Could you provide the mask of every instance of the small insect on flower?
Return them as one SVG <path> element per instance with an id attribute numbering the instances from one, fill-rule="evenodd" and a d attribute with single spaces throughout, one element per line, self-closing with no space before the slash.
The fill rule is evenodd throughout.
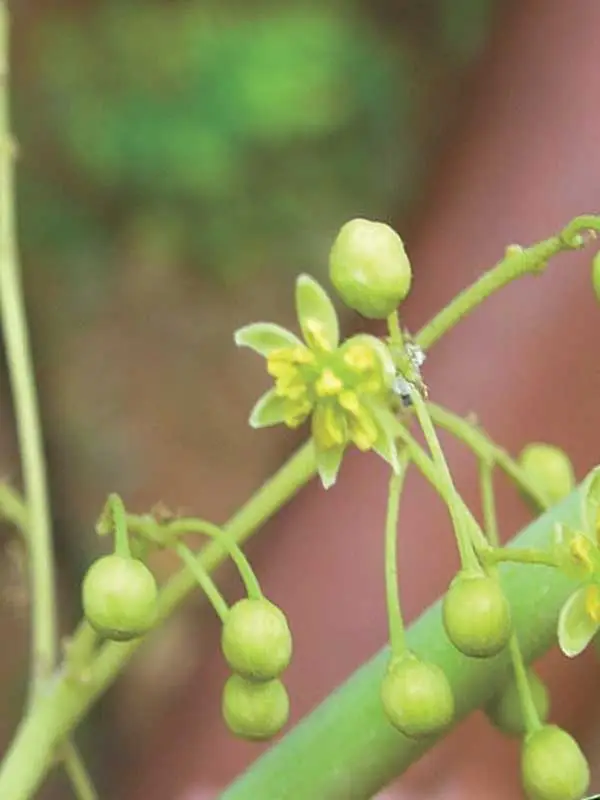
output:
<path id="1" fill-rule="evenodd" d="M 257 428 L 282 424 L 295 429 L 310 417 L 319 475 L 326 489 L 335 483 L 344 452 L 350 444 L 362 451 L 374 450 L 396 470 L 400 469 L 395 440 L 397 423 L 391 409 L 396 371 L 389 349 L 382 341 L 371 335 L 360 334 L 340 343 L 338 318 L 333 304 L 323 288 L 311 277 L 302 274 L 296 281 L 296 309 L 303 340 L 284 328 L 271 323 L 255 323 L 238 330 L 235 335 L 236 344 L 250 348 L 266 359 L 268 372 L 274 380 L 274 386 L 258 400 L 250 416 L 250 426 Z"/>

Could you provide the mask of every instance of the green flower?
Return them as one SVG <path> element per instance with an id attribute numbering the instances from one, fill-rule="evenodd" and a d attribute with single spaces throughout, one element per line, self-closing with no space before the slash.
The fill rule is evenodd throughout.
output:
<path id="1" fill-rule="evenodd" d="M 560 612 L 558 624 L 558 639 L 561 650 L 570 658 L 582 653 L 600 629 L 600 468 L 596 467 L 585 480 L 582 496 L 582 525 L 580 530 L 572 531 L 563 526 L 558 529 L 558 547 L 565 571 L 582 581 L 582 585 L 567 599 Z"/>
<path id="2" fill-rule="evenodd" d="M 384 343 L 375 337 L 364 334 L 357 335 L 340 344 L 338 318 L 333 304 L 324 289 L 311 277 L 302 274 L 297 280 L 295 296 L 297 317 L 304 340 L 278 325 L 270 323 L 255 323 L 236 331 L 235 341 L 238 346 L 247 346 L 267 359 L 267 372 L 274 378 L 274 386 L 259 399 L 250 414 L 250 425 L 255 428 L 267 427 L 282 423 L 295 429 L 311 416 L 312 436 L 316 450 L 318 471 L 325 489 L 335 483 L 345 449 L 352 444 L 362 451 L 374 450 L 397 470 L 398 462 L 394 431 L 397 423 L 390 409 L 395 370 L 391 355 Z"/>

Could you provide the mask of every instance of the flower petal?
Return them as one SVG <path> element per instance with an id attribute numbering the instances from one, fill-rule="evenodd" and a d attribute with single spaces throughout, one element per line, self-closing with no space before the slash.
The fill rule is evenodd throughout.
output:
<path id="1" fill-rule="evenodd" d="M 236 345 L 248 347 L 264 357 L 279 349 L 302 346 L 300 339 L 295 335 L 281 326 L 271 323 L 259 322 L 242 327 L 235 332 L 234 339 Z"/>
<path id="2" fill-rule="evenodd" d="M 318 471 L 323 487 L 328 489 L 335 484 L 339 471 L 345 447 L 343 444 L 339 446 L 323 450 L 316 448 L 317 466 Z"/>
<path id="3" fill-rule="evenodd" d="M 311 348 L 333 350 L 339 345 L 339 326 L 337 314 L 334 305 L 326 292 L 319 283 L 309 276 L 304 274 L 299 276 L 296 283 L 296 310 L 299 324 L 306 342 Z"/>
<path id="4" fill-rule="evenodd" d="M 400 469 L 400 462 L 397 444 L 397 421 L 393 414 L 388 409 L 377 404 L 372 404 L 371 409 L 376 420 L 380 430 L 380 434 L 376 443 L 373 448 L 377 454 L 381 456 L 392 468 L 395 473 L 399 475 Z"/>
<path id="5" fill-rule="evenodd" d="M 561 650 L 567 657 L 574 657 L 581 653 L 588 645 L 598 631 L 599 625 L 591 619 L 586 610 L 586 590 L 584 586 L 572 594 L 563 606 L 559 616 L 558 625 L 558 639 Z"/>
<path id="6" fill-rule="evenodd" d="M 582 520 L 585 533 L 596 543 L 598 543 L 598 531 L 600 519 L 600 466 L 593 469 L 586 477 L 583 482 L 582 503 Z"/>
<path id="7" fill-rule="evenodd" d="M 256 429 L 266 427 L 270 427 L 284 422 L 289 404 L 289 400 L 276 394 L 274 388 L 261 396 L 250 413 L 249 423 L 251 427 Z"/>

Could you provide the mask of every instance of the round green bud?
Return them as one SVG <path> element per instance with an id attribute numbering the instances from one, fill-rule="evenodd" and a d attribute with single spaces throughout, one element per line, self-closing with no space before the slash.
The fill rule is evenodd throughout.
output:
<path id="1" fill-rule="evenodd" d="M 381 685 L 381 699 L 385 713 L 392 725 L 406 736 L 412 738 L 420 738 L 440 733 L 450 725 L 454 714 L 454 700 L 450 685 L 444 672 L 435 664 L 423 661 L 410 653 L 391 660 Z"/>
<path id="2" fill-rule="evenodd" d="M 271 738 L 283 728 L 289 718 L 289 698 L 283 683 L 277 679 L 259 683 L 247 680 L 238 675 L 233 675 L 225 683 L 222 699 L 222 713 L 228 728 L 239 737 L 252 740 L 259 740 Z"/>
<path id="3" fill-rule="evenodd" d="M 99 558 L 91 566 L 84 577 L 82 587 L 82 603 L 85 616 L 90 625 L 103 637 L 119 641 L 124 641 L 139 637 L 151 629 L 156 621 L 158 588 L 153 574 L 142 561 L 113 554 Z"/>
<path id="4" fill-rule="evenodd" d="M 492 724 L 507 735 L 522 737 L 527 732 L 516 680 L 514 674 L 508 682 L 488 703 L 485 708 L 485 712 Z M 542 723 L 546 722 L 549 712 L 550 700 L 548 691 L 545 685 L 532 669 L 527 669 L 527 677 L 532 697 L 538 716 Z"/>
<path id="5" fill-rule="evenodd" d="M 592 262 L 592 284 L 595 296 L 598 302 L 600 303 L 600 250 L 595 255 Z"/>
<path id="6" fill-rule="evenodd" d="M 359 218 L 350 221 L 341 228 L 330 252 L 329 263 L 330 280 L 346 305 L 369 319 L 383 319 L 394 312 L 407 295 L 411 287 L 412 275 L 411 266 L 401 238 L 392 228 L 383 223 Z"/>
<path id="7" fill-rule="evenodd" d="M 588 763 L 575 739 L 565 731 L 554 725 L 546 725 L 525 738 L 521 754 L 521 771 L 524 790 L 529 800 L 582 800 L 589 786 L 590 774 Z"/>
<path id="8" fill-rule="evenodd" d="M 229 611 L 222 628 L 221 646 L 225 658 L 232 670 L 249 679 L 259 681 L 266 681 L 280 676 L 290 663 L 292 652 L 292 637 L 285 615 L 276 605 L 264 599 L 244 599 L 233 605 Z"/>
<path id="9" fill-rule="evenodd" d="M 512 631 L 510 608 L 507 600 L 498 582 L 493 578 L 483 575 L 469 575 L 460 572 L 452 582 L 444 598 L 442 610 L 444 627 L 450 640 L 459 651 L 468 656 L 482 658 L 494 656 L 502 650 L 508 643 Z"/>
<path id="10" fill-rule="evenodd" d="M 551 504 L 561 500 L 571 493 L 575 486 L 575 477 L 573 467 L 569 458 L 560 448 L 545 443 L 531 443 L 524 448 L 519 457 L 519 462 L 532 484 L 536 486 L 541 494 L 545 496 Z"/>

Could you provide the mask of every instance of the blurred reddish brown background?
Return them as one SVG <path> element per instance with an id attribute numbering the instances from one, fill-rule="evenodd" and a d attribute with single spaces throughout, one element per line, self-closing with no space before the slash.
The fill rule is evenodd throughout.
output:
<path id="1" fill-rule="evenodd" d="M 118 490 L 135 510 L 159 501 L 221 521 L 275 468 L 294 443 L 284 432 L 252 433 L 246 426 L 247 410 L 266 382 L 256 361 L 233 350 L 230 331 L 242 323 L 264 317 L 291 325 L 294 269 L 323 276 L 328 246 L 338 225 L 353 214 L 393 219 L 409 245 L 416 278 L 404 321 L 416 328 L 514 242 L 526 244 L 551 234 L 575 214 L 598 210 L 600 119 L 590 79 L 599 69 L 600 8 L 591 0 L 488 4 L 488 16 L 467 0 L 460 3 L 358 3 L 332 22 L 317 16 L 311 3 L 283 4 L 309 23 L 306 42 L 317 29 L 332 37 L 326 55 L 348 48 L 337 73 L 326 58 L 307 117 L 318 118 L 328 90 L 355 87 L 362 58 L 381 58 L 366 97 L 382 86 L 374 111 L 357 89 L 336 120 L 324 116 L 317 134 L 301 120 L 280 122 L 279 140 L 248 139 L 245 151 L 224 157 L 217 189 L 200 175 L 197 185 L 161 185 L 141 156 L 120 131 L 144 130 L 172 175 L 180 164 L 158 136 L 159 120 L 179 113 L 167 103 L 144 111 L 144 92 L 135 81 L 145 54 L 141 44 L 111 40 L 115 15 L 92 14 L 89 5 L 31 2 L 15 10 L 17 87 L 23 86 L 16 122 L 24 146 L 22 204 L 28 294 L 47 431 L 64 601 L 65 631 L 77 614 L 77 579 L 97 548 L 92 523 L 108 490 Z M 527 279 L 503 291 L 433 350 L 425 369 L 432 396 L 460 413 L 476 410 L 484 426 L 513 453 L 535 438 L 567 448 L 581 477 L 598 458 L 595 349 L 600 317 L 589 288 L 589 253 L 556 259 L 543 280 Z M 385 488 L 383 466 L 369 457 L 349 458 L 337 487 L 326 495 L 312 485 L 248 547 L 267 592 L 288 612 L 296 638 L 296 655 L 288 677 L 295 719 L 305 714 L 386 641 L 380 542 Z M 84 731 L 84 742 L 106 796 L 149 800 L 212 797 L 260 751 L 231 739 L 219 718 L 219 694 L 224 675 L 212 617 L 197 598 L 147 644 Z M 394 796 L 515 798 L 518 752 L 475 715 L 400 782 Z M 402 592 L 407 614 L 413 618 L 444 589 L 456 565 L 445 510 L 412 478 L 402 511 Z M 579 734 L 593 755 L 597 724 L 592 692 L 597 672 L 591 655 L 569 662 L 553 653 L 541 666 L 556 693 L 554 718 Z M 194 5 L 224 42 L 248 17 L 263 26 L 261 45 L 240 67 L 242 75 L 263 58 L 271 70 L 255 70 L 258 92 L 284 56 L 272 46 L 289 28 L 267 26 L 274 10 L 267 4 L 228 8 L 225 21 L 205 4 Z M 14 721 L 24 660 L 26 599 L 2 604 L 2 632 L 22 642 L 2 664 L 2 689 Z M 101 109 L 83 102 L 99 78 L 73 44 L 114 49 L 129 70 L 129 105 L 121 108 L 113 94 L 120 72 L 100 71 Z M 262 176 L 267 211 L 296 191 L 300 205 L 277 223 L 251 218 L 235 197 L 251 206 Z M 42 81 L 39 39 L 66 18 L 57 47 L 72 60 Z M 463 451 L 447 442 L 460 489 L 477 506 L 473 464 Z M 502 530 L 510 536 L 528 517 L 509 487 L 500 487 Z M 5 475 L 18 474 L 3 382 L 0 456 Z M 194 130 L 205 144 L 219 111 L 200 104 L 185 158 L 194 158 Z M 56 185 L 71 227 L 65 233 L 44 204 Z M 373 50 L 363 52 L 351 36 L 357 21 L 367 24 Z M 284 166 L 295 157 L 316 182 L 308 186 Z M 380 121 L 369 130 L 369 148 L 360 149 L 362 114 Z M 242 117 L 235 81 L 224 81 L 223 94 Z M 85 62 L 89 84 L 77 84 L 68 68 Z M 19 587 L 13 546 L 3 567 Z M 204 224 L 212 234 L 198 244 L 187 230 Z M 222 189 L 231 160 L 238 158 L 237 181 Z M 83 146 L 56 126 L 56 114 L 66 129 L 83 130 Z M 182 234 L 163 210 L 169 203 L 179 211 Z M 355 173 L 331 154 L 346 146 Z M 105 123 L 95 141 L 85 124 L 87 118 Z M 299 47 L 299 61 L 286 66 L 294 77 L 306 62 Z M 239 590 L 227 573 L 222 578 L 232 598 Z M 182 82 L 182 67 L 172 63 L 167 73 Z M 163 575 L 175 566 L 166 558 L 155 565 Z M 218 237 L 219 221 L 230 211 L 231 223 Z M 314 214 L 316 191 L 328 201 Z M 150 86 L 162 97 L 159 70 Z M 86 210 L 85 220 L 74 217 L 73 204 Z M 51 222 L 36 225 L 31 208 Z M 128 129 L 126 109 L 138 109 Z M 68 98 L 77 95 L 79 106 L 69 110 Z M 170 137 L 187 143 L 178 127 Z M 291 256 L 282 267 L 287 239 Z M 56 784 L 59 799 L 69 790 Z"/>

